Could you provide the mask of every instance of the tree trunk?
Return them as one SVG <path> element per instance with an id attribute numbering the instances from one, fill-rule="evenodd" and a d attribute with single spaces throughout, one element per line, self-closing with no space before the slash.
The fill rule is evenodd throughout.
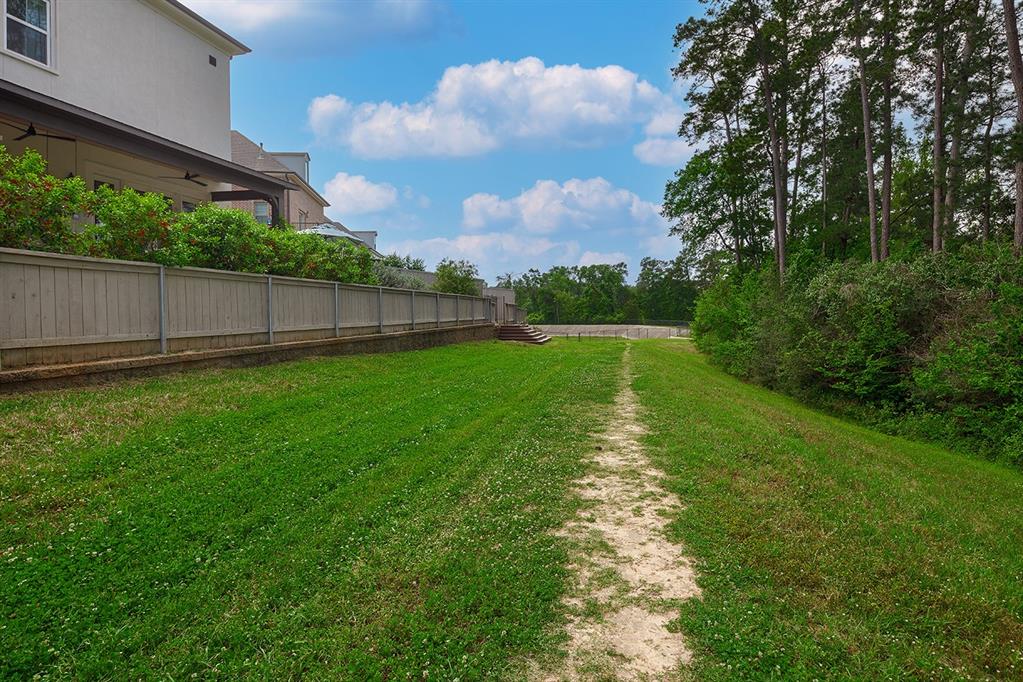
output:
<path id="1" fill-rule="evenodd" d="M 795 166 L 793 172 L 793 179 L 791 197 L 790 203 L 791 207 L 791 213 L 789 221 L 790 226 L 794 226 L 796 222 L 796 216 L 798 201 L 798 197 L 803 145 L 804 131 L 801 127 L 798 132 L 796 148 Z"/>
<path id="2" fill-rule="evenodd" d="M 1016 130 L 1018 135 L 1023 129 L 1023 61 L 1021 57 L 1017 18 L 1014 0 L 1003 0 L 1004 16 L 1011 77 L 1016 97 Z M 1018 257 L 1023 249 L 1023 159 L 1017 158 L 1015 165 L 1015 204 L 1014 227 L 1014 249 Z"/>
<path id="3" fill-rule="evenodd" d="M 865 151 L 869 218 L 869 229 L 871 260 L 876 263 L 879 259 L 877 221 L 876 191 L 871 124 L 871 116 L 865 64 L 862 52 L 861 37 L 857 33 L 856 40 L 856 48 L 858 55 L 858 62 Z"/>
<path id="4" fill-rule="evenodd" d="M 821 142 L 821 216 L 822 250 L 827 226 L 827 127 L 828 120 L 827 99 L 827 77 L 823 64 L 819 64 L 818 67 L 820 72 L 822 85 L 821 91 L 822 103 L 822 110 L 821 125 L 822 129 Z"/>
<path id="5" fill-rule="evenodd" d="M 942 217 L 944 174 L 944 141 L 943 118 L 944 80 L 944 63 L 943 56 L 944 40 L 943 11 L 939 11 L 935 17 L 934 71 L 935 79 L 933 98 L 934 129 L 933 142 L 933 181 L 932 224 L 932 252 L 942 251 Z"/>
<path id="6" fill-rule="evenodd" d="M 885 73 L 882 82 L 882 136 L 883 158 L 881 200 L 881 223 L 880 260 L 885 260 L 890 256 L 889 246 L 891 231 L 891 205 L 893 166 L 893 149 L 892 134 L 893 122 L 892 99 L 892 80 L 896 65 L 891 53 L 893 39 L 891 25 L 893 20 L 891 2 L 886 2 L 885 29 L 883 35 L 882 53 L 884 57 Z"/>
<path id="7" fill-rule="evenodd" d="M 891 209 L 893 166 L 892 133 L 892 98 L 891 94 L 892 86 L 891 77 L 887 76 L 883 83 L 883 120 L 882 124 L 883 148 L 883 158 L 881 200 L 881 225 L 880 256 L 881 260 L 887 259 L 890 254 L 889 245 L 891 233 Z"/>
<path id="8" fill-rule="evenodd" d="M 961 140 L 963 133 L 962 119 L 965 114 L 969 86 L 968 77 L 975 43 L 973 26 L 968 26 L 965 32 L 963 51 L 961 57 L 961 66 L 952 114 L 951 138 L 947 187 L 944 199 L 944 213 L 945 235 L 953 235 L 955 228 L 955 195 L 960 172 Z M 974 5 L 972 12 L 967 15 L 972 22 L 978 8 Z"/>
<path id="9" fill-rule="evenodd" d="M 785 245 L 787 229 L 787 189 L 783 172 L 782 143 L 779 132 L 778 122 L 776 118 L 770 76 L 765 53 L 761 45 L 760 59 L 761 77 L 761 85 L 768 125 L 774 194 L 775 257 L 780 279 L 784 279 L 785 267 Z"/>
<path id="10" fill-rule="evenodd" d="M 985 242 L 991 237 L 992 197 L 993 165 L 993 147 L 992 132 L 997 110 L 996 99 L 999 86 L 996 81 L 992 69 L 988 75 L 988 116 L 984 136 L 984 205 L 981 226 L 981 240 Z"/>
<path id="11" fill-rule="evenodd" d="M 738 211 L 735 197 L 729 194 L 730 214 L 730 220 L 732 227 L 732 231 L 734 246 L 734 254 L 736 266 L 741 267 L 742 263 L 740 247 L 740 243 L 738 219 Z M 727 111 L 723 115 L 726 137 L 726 143 L 730 146 L 732 142 L 732 136 L 730 120 Z"/>

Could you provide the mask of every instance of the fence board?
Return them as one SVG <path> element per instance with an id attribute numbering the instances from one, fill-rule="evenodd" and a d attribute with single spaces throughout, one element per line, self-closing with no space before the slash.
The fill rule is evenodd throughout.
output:
<path id="1" fill-rule="evenodd" d="M 159 265 L 81 257 L 0 248 L 0 361 L 3 367 L 60 362 L 74 362 L 155 352 L 160 350 L 160 308 Z M 196 268 L 169 268 L 164 269 L 164 300 L 165 330 L 170 350 L 217 348 L 266 343 L 268 327 L 267 276 Z M 384 332 L 409 329 L 413 322 L 412 291 L 345 284 L 339 285 L 329 282 L 274 276 L 273 281 L 274 332 L 282 332 L 282 341 L 323 338 L 346 328 L 352 333 L 375 333 L 382 319 Z M 419 290 L 415 295 L 414 315 L 416 328 L 469 324 L 490 318 L 491 300 Z"/>

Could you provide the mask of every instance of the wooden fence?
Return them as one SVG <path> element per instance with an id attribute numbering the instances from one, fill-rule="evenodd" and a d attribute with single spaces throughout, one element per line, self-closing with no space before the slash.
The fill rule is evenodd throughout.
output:
<path id="1" fill-rule="evenodd" d="M 526 321 L 527 312 L 523 309 L 514 304 L 505 303 L 504 315 L 501 321 L 511 324 L 511 323 L 524 324 Z"/>
<path id="2" fill-rule="evenodd" d="M 495 320 L 494 301 L 486 298 L 195 268 L 173 268 L 147 263 L 100 259 L 0 248 L 0 368 L 11 368 L 173 352 L 258 345 L 324 338 L 476 324 Z"/>

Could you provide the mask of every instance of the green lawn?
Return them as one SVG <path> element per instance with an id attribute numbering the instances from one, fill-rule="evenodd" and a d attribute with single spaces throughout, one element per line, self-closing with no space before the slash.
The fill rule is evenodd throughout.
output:
<path id="1" fill-rule="evenodd" d="M 239 677 L 278 679 L 301 674 L 316 678 L 467 679 L 502 671 L 516 656 L 547 650 L 565 577 L 564 547 L 549 532 L 573 512 L 565 487 L 580 471 L 579 452 L 616 391 L 621 344 L 554 344 L 543 349 L 484 342 L 411 353 L 305 361 L 245 370 L 194 373 L 97 389 L 65 391 L 0 401 L 0 680 L 40 674 L 64 678 Z"/>
<path id="2" fill-rule="evenodd" d="M 1023 476 L 1019 472 L 936 448 L 890 437 L 812 411 L 782 396 L 723 375 L 682 343 L 637 342 L 633 347 L 634 387 L 646 412 L 648 454 L 668 473 L 671 486 L 687 506 L 672 524 L 672 534 L 697 557 L 704 597 L 683 606 L 681 625 L 697 652 L 696 679 L 899 679 L 1023 679 Z"/>
<path id="3" fill-rule="evenodd" d="M 481 342 L 412 353 L 311 360 L 243 370 L 209 371 L 0 400 L 0 679 L 41 676 L 89 679 L 162 678 L 469 679 L 518 674 L 523 657 L 544 656 L 562 645 L 560 599 L 568 585 L 565 541 L 551 533 L 577 510 L 568 483 L 582 474 L 590 433 L 600 429 L 618 385 L 624 342 L 554 340 L 543 348 Z M 693 678 L 1023 678 L 1023 476 L 1019 472 L 856 427 L 720 373 L 681 341 L 638 341 L 630 352 L 649 454 L 686 505 L 672 521 L 671 533 L 697 561 L 704 598 L 683 603 L 678 624 L 697 653 Z"/>

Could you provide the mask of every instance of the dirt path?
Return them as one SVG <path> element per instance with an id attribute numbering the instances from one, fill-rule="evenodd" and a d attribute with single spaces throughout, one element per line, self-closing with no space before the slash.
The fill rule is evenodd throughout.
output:
<path id="1" fill-rule="evenodd" d="M 572 566 L 577 580 L 566 602 L 570 614 L 568 656 L 562 669 L 537 676 L 544 680 L 589 680 L 593 679 L 658 680 L 671 676 L 692 657 L 680 633 L 669 631 L 669 623 L 677 616 L 679 601 L 700 595 L 691 561 L 684 556 L 682 548 L 668 541 L 662 531 L 668 522 L 663 513 L 680 505 L 680 500 L 661 486 L 659 470 L 654 469 L 644 454 L 638 438 L 645 432 L 637 417 L 637 399 L 630 385 L 631 376 L 628 347 L 624 356 L 624 380 L 607 430 L 601 437 L 593 454 L 594 471 L 578 482 L 579 493 L 590 504 L 561 531 L 576 547 Z"/>

